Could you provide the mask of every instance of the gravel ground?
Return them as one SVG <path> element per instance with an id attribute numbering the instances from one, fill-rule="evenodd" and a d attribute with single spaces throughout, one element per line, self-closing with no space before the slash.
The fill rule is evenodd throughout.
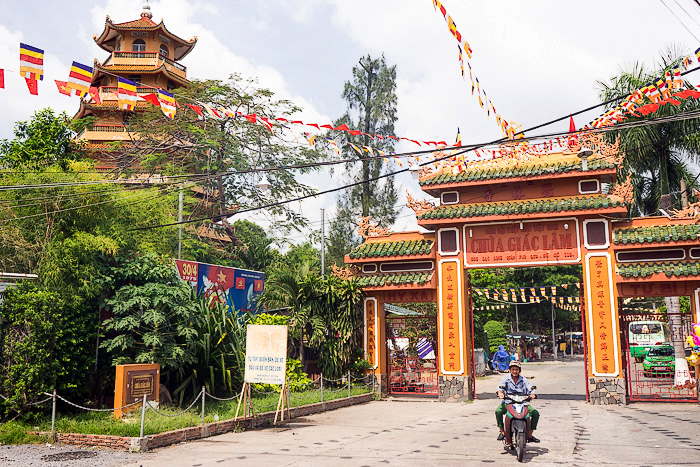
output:
<path id="1" fill-rule="evenodd" d="M 103 466 L 107 467 L 123 465 L 133 459 L 132 454 L 118 451 L 95 449 L 82 449 L 72 446 L 23 445 L 16 446 L 0 446 L 0 465 L 7 467 L 41 466 L 60 467 L 84 467 Z"/>

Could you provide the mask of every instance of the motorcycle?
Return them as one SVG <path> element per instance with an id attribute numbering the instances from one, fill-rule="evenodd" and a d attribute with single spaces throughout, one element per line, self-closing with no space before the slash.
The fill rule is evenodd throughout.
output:
<path id="1" fill-rule="evenodd" d="M 522 463 L 526 448 L 528 435 L 531 427 L 531 416 L 530 416 L 527 403 L 531 401 L 530 394 L 515 394 L 507 393 L 504 386 L 499 387 L 504 394 L 504 399 L 507 403 L 507 407 L 504 430 L 505 434 L 504 443 L 507 448 L 511 450 L 515 449 L 518 461 Z M 531 389 L 537 389 L 534 385 Z"/>

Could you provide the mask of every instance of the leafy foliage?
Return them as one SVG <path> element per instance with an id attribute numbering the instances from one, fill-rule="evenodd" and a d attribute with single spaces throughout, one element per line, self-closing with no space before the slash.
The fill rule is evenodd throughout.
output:
<path id="1" fill-rule="evenodd" d="M 489 345 L 489 349 L 491 353 L 497 350 L 499 345 L 506 345 L 506 330 L 502 322 L 491 320 L 484 325 L 484 329 L 488 336 Z"/>
<path id="2" fill-rule="evenodd" d="M 35 112 L 31 120 L 17 123 L 14 130 L 14 140 L 0 140 L 0 159 L 2 166 L 14 168 L 24 165 L 35 169 L 56 165 L 65 170 L 70 160 L 75 160 L 80 154 L 81 144 L 72 139 L 75 133 L 72 131 L 68 115 L 64 112 L 59 115 L 49 108 Z"/>
<path id="3" fill-rule="evenodd" d="M 282 126 L 275 124 L 271 131 L 259 122 L 253 123 L 242 117 L 204 118 L 189 110 L 178 112 L 174 119 L 165 118 L 160 110 L 155 107 L 135 116 L 129 123 L 130 130 L 139 134 L 140 138 L 124 146 L 121 158 L 124 165 L 129 166 L 138 163 L 141 168 L 151 168 L 160 172 L 179 174 L 199 173 L 206 176 L 202 184 L 215 196 L 207 203 L 200 204 L 192 213 L 195 217 L 232 212 L 231 207 L 247 208 L 270 204 L 284 199 L 312 193 L 313 189 L 297 181 L 296 174 L 312 172 L 315 168 L 309 167 L 294 170 L 278 170 L 265 173 L 271 187 L 265 193 L 256 187 L 262 176 L 254 170 L 270 167 L 278 167 L 316 162 L 320 156 L 318 152 L 302 145 L 290 144 L 288 134 Z M 289 116 L 301 110 L 289 101 L 275 100 L 272 91 L 257 88 L 254 82 L 245 80 L 234 74 L 227 82 L 216 80 L 192 81 L 189 88 L 179 90 L 183 97 L 217 108 L 222 107 L 247 114 L 256 114 L 257 119 Z M 267 208 L 267 212 L 275 217 L 275 225 L 284 232 L 305 225 L 305 219 L 285 203 Z M 221 218 L 231 238 L 236 235 L 225 219 Z"/>
<path id="4" fill-rule="evenodd" d="M 689 190 L 694 180 L 688 162 L 688 157 L 700 152 L 700 137 L 696 134 L 700 121 L 697 117 L 651 125 L 634 127 L 608 133 L 610 139 L 620 138 L 620 149 L 626 155 L 625 164 L 620 173 L 621 180 L 626 179 L 627 174 L 631 174 L 634 188 L 636 205 L 639 215 L 648 215 L 657 213 L 659 208 L 669 211 L 673 205 L 680 206 L 680 181 L 685 180 Z M 600 99 L 604 101 L 614 98 L 626 96 L 649 83 L 655 81 L 680 62 L 688 53 L 670 48 L 661 53 L 659 62 L 650 67 L 637 62 L 627 69 L 620 69 L 619 73 L 608 80 L 598 82 Z M 694 99 L 680 100 L 680 105 L 666 104 L 649 116 L 628 116 L 628 122 L 640 122 L 654 118 L 664 118 L 700 109 L 700 104 Z"/>
<path id="5" fill-rule="evenodd" d="M 195 304 L 194 291 L 189 285 L 180 281 L 175 270 L 171 269 L 169 277 L 156 277 L 143 284 L 129 284 L 119 287 L 113 296 L 104 301 L 105 309 L 114 315 L 103 322 L 105 332 L 117 334 L 107 339 L 100 345 L 113 355 L 113 364 L 138 363 L 160 363 L 164 370 L 176 370 L 183 365 L 194 361 L 193 342 L 198 335 L 193 325 L 198 310 Z"/>
<path id="6" fill-rule="evenodd" d="M 66 397 L 84 397 L 91 389 L 84 376 L 90 374 L 93 361 L 96 324 L 95 319 L 82 308 L 72 306 L 60 293 L 41 287 L 34 283 L 24 282 L 17 287 L 9 289 L 0 310 L 3 320 L 2 358 L 0 362 L 0 392 L 8 398 L 2 404 L 5 415 L 24 413 L 31 408 L 29 404 L 45 398 L 42 393 L 51 391 L 55 388 Z"/>

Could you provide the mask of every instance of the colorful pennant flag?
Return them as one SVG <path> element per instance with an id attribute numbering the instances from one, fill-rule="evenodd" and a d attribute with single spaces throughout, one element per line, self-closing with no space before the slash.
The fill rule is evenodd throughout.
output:
<path id="1" fill-rule="evenodd" d="M 67 89 L 74 92 L 74 94 L 83 97 L 89 94 L 90 87 L 93 75 L 93 68 L 74 61 L 73 60 L 67 83 Z"/>
<path id="2" fill-rule="evenodd" d="M 172 93 L 165 91 L 161 89 L 158 89 L 158 98 L 160 105 L 160 107 L 165 116 L 173 120 L 176 113 L 176 102 Z"/>
<path id="3" fill-rule="evenodd" d="M 550 289 L 551 287 L 551 292 L 552 296 L 555 296 L 556 294 L 556 286 L 551 286 Z"/>
<path id="4" fill-rule="evenodd" d="M 121 77 L 118 77 L 118 108 L 129 111 L 134 110 L 138 99 L 136 83 Z"/>
<path id="5" fill-rule="evenodd" d="M 20 42 L 20 75 L 29 80 L 43 80 L 43 59 L 44 51 L 26 44 Z"/>
<path id="6" fill-rule="evenodd" d="M 67 87 L 67 82 L 65 81 L 54 80 L 56 85 L 59 92 L 60 93 L 65 95 L 70 96 L 71 94 Z"/>

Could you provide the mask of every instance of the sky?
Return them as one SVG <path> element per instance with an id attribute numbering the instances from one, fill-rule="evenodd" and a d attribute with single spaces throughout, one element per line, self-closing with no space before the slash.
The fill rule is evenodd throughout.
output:
<path id="1" fill-rule="evenodd" d="M 454 141 L 458 127 L 464 144 L 491 141 L 502 136 L 493 116 L 489 118 L 471 94 L 471 84 L 461 76 L 456 44 L 440 13 L 435 11 L 431 0 L 231 0 L 224 2 L 185 0 L 149 1 L 154 21 L 164 20 L 167 29 L 183 38 L 199 37 L 195 49 L 181 61 L 188 68 L 188 78 L 225 79 L 234 72 L 258 80 L 260 85 L 304 108 L 298 118 L 306 122 L 328 123 L 342 115 L 347 107 L 341 96 L 344 82 L 351 78 L 351 69 L 363 55 L 384 55 L 389 65 L 396 65 L 398 108 L 397 135 L 419 140 Z M 653 66 L 660 50 L 674 44 L 690 55 L 700 44 L 700 7 L 692 0 L 534 0 L 468 1 L 446 0 L 442 3 L 473 50 L 471 64 L 475 75 L 502 116 L 527 128 L 575 112 L 598 102 L 598 80 L 606 80 L 638 61 Z M 5 69 L 5 89 L 0 89 L 0 138 L 10 138 L 15 122 L 29 119 L 34 112 L 47 106 L 72 115 L 79 108 L 77 99 L 58 94 L 52 80 L 66 80 L 72 60 L 90 65 L 95 57 L 102 61 L 109 55 L 92 41 L 103 30 L 107 14 L 115 23 L 138 19 L 144 0 L 89 0 L 21 2 L 14 0 L 0 0 L 0 67 Z M 45 50 L 45 77 L 36 96 L 30 96 L 18 70 L 18 42 L 24 42 Z M 406 190 L 419 199 L 431 199 L 408 174 L 397 176 L 401 207 L 393 231 L 418 230 L 413 212 L 404 206 Z M 290 205 L 306 215 L 313 229 L 320 230 L 321 207 L 326 209 L 326 221 L 334 217 L 336 196 L 330 194 Z M 321 190 L 341 185 L 343 178 L 323 173 L 301 179 Z M 259 215 L 249 219 L 273 229 L 274 219 Z M 579 127 L 598 116 L 598 111 L 575 117 Z M 567 120 L 539 131 L 568 131 Z M 287 239 L 298 243 L 308 238 L 308 232 L 288 234 Z M 401 143 L 396 151 L 416 149 L 411 143 Z M 700 81 L 700 74 L 686 76 L 692 84 Z"/>

